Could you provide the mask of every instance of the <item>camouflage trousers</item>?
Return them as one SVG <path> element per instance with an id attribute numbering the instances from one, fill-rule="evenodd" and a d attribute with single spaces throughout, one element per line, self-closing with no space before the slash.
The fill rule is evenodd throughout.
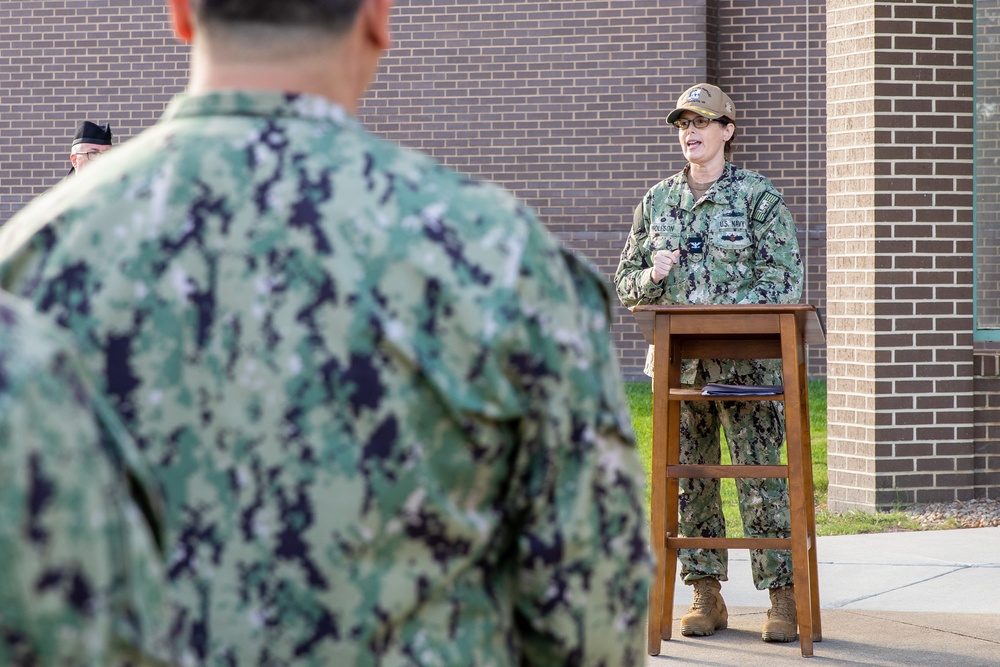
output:
<path id="1" fill-rule="evenodd" d="M 719 464 L 721 455 L 720 428 L 724 431 L 732 463 L 779 465 L 784 436 L 784 405 L 776 401 L 695 401 L 680 403 L 680 463 L 685 464 Z M 790 537 L 790 517 L 786 479 L 736 479 L 740 513 L 746 537 Z M 682 536 L 722 537 L 727 534 L 718 479 L 680 479 L 679 531 Z M 780 373 L 773 364 L 749 361 L 699 360 L 694 385 L 700 386 L 707 382 L 726 382 L 740 384 L 780 384 Z M 786 550 L 750 550 L 750 559 L 755 586 L 761 590 L 793 584 L 791 552 Z M 728 551 L 713 549 L 686 549 L 677 551 L 684 583 L 707 576 L 723 581 L 728 580 Z"/>

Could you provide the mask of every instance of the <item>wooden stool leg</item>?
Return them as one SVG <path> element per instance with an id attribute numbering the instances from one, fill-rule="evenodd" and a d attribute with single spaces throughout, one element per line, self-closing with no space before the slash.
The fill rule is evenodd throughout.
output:
<path id="1" fill-rule="evenodd" d="M 669 641 L 672 637 L 673 615 L 673 601 L 677 572 L 677 567 L 676 550 L 671 553 L 669 549 L 666 554 L 667 562 L 667 566 L 665 574 L 666 586 L 665 584 L 664 610 L 661 616 L 660 633 L 660 638 L 664 641 Z"/>
<path id="2" fill-rule="evenodd" d="M 647 625 L 647 648 L 649 655 L 659 655 L 661 641 L 670 640 L 672 635 L 674 586 L 676 577 L 676 549 L 667 547 L 667 535 L 676 535 L 678 520 L 678 481 L 667 477 L 667 464 L 678 462 L 679 454 L 679 405 L 669 399 L 669 387 L 679 386 L 680 374 L 680 357 L 670 336 L 669 317 L 665 317 L 655 330 L 654 339 L 653 422 L 653 433 L 651 471 L 651 542 L 657 558 L 655 576 L 650 596 L 650 607 Z"/>
<path id="3" fill-rule="evenodd" d="M 660 638 L 666 642 L 672 638 L 673 616 L 673 604 L 677 573 L 677 549 L 668 539 L 678 534 L 678 504 L 679 484 L 677 478 L 666 478 L 666 485 L 667 500 L 666 505 L 666 531 L 668 538 L 664 553 L 666 565 L 665 574 L 664 603 L 660 626 Z"/>
<path id="4" fill-rule="evenodd" d="M 809 565 L 808 552 L 810 546 L 804 509 L 801 505 L 802 497 L 800 488 L 796 498 L 789 497 L 792 507 L 791 529 L 792 541 L 792 556 L 795 586 L 795 598 L 801 654 L 807 657 L 813 655 L 813 582 Z"/>
<path id="5" fill-rule="evenodd" d="M 663 613 L 665 567 L 663 549 L 657 549 L 656 554 L 655 572 L 651 585 L 649 596 L 649 605 L 647 621 L 647 653 L 651 656 L 659 655 L 661 641 L 660 632 L 661 620 Z"/>
<path id="6" fill-rule="evenodd" d="M 808 404 L 803 402 L 805 379 L 803 345 L 792 316 L 783 316 L 781 323 L 782 370 L 785 397 L 786 442 L 788 465 L 788 482 L 793 569 L 794 573 L 796 606 L 801 655 L 813 656 L 814 616 L 818 616 L 818 596 L 814 595 L 816 588 L 814 584 L 815 571 L 810 562 L 809 552 L 816 544 L 809 525 L 814 503 L 812 496 L 810 448 L 808 438 Z"/>
<path id="7" fill-rule="evenodd" d="M 663 551 L 666 564 L 665 573 L 664 602 L 660 625 L 660 638 L 666 642 L 672 638 L 674 592 L 677 573 L 677 547 L 668 539 L 678 535 L 679 480 L 669 475 L 667 471 L 669 466 L 678 464 L 680 453 L 680 402 L 667 400 L 660 407 L 665 411 L 657 414 L 664 423 L 664 431 L 660 441 L 665 446 L 663 476 L 665 484 L 665 532 L 666 538 Z M 664 374 L 658 366 L 654 372 L 666 377 L 666 387 L 680 387 L 681 356 L 675 340 L 670 335 L 668 326 L 663 342 L 667 351 Z M 667 399 L 669 389 L 665 389 L 660 395 Z"/>
<path id="8" fill-rule="evenodd" d="M 818 577 L 817 546 L 817 540 L 815 518 L 815 498 L 811 497 L 814 486 L 813 482 L 808 407 L 808 386 L 803 389 L 803 403 L 806 407 L 803 414 L 803 454 L 804 466 L 803 471 L 806 477 L 806 503 L 807 533 L 809 550 L 808 554 L 810 583 L 810 598 L 812 606 L 812 638 L 814 642 L 822 641 L 822 635 Z"/>
<path id="9" fill-rule="evenodd" d="M 809 543 L 810 548 L 809 553 L 810 591 L 810 597 L 812 605 L 812 619 L 813 629 L 812 638 L 814 642 L 822 642 L 822 631 L 818 577 L 817 546 L 817 539 L 815 525 L 815 515 L 814 506 L 808 507 Z M 813 488 L 810 480 L 809 488 Z"/>
<path id="10" fill-rule="evenodd" d="M 805 357 L 804 350 L 799 360 L 802 385 L 800 394 L 801 416 L 801 427 L 803 471 L 805 477 L 807 533 L 809 549 L 808 553 L 810 584 L 810 599 L 812 606 L 812 640 L 819 643 L 822 639 L 821 619 L 818 582 L 817 541 L 815 518 L 815 499 L 813 495 L 814 488 L 811 449 L 809 406 L 808 379 L 805 369 Z"/>

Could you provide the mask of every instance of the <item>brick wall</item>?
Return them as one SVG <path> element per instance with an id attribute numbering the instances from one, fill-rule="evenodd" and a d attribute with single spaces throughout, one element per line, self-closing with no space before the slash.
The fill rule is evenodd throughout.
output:
<path id="1" fill-rule="evenodd" d="M 887 509 L 895 504 L 971 498 L 975 495 L 973 411 L 972 262 L 972 2 L 891 2 L 864 0 L 831 0 L 829 10 L 829 213 L 828 286 L 831 305 L 828 351 L 829 439 L 830 509 Z"/>
<path id="2" fill-rule="evenodd" d="M 683 90 L 701 80 L 716 81 L 731 92 L 740 110 L 740 138 L 735 161 L 766 174 L 782 191 L 797 221 L 809 277 L 807 300 L 823 307 L 825 271 L 824 99 L 823 76 L 824 5 L 822 1 L 760 3 L 761 9 L 748 9 L 734 0 L 684 0 L 669 3 L 646 1 L 624 3 L 588 2 L 559 3 L 509 2 L 484 12 L 481 2 L 403 4 L 396 5 L 396 42 L 361 113 L 365 123 L 380 134 L 430 153 L 454 168 L 503 184 L 531 204 L 551 230 L 612 277 L 631 222 L 631 212 L 649 186 L 684 167 L 675 132 L 665 126 L 664 117 Z M 639 380 L 646 347 L 627 310 L 617 305 L 613 329 L 626 378 Z M 812 350 L 811 373 L 823 374 L 823 349 Z"/>
<path id="3" fill-rule="evenodd" d="M 483 4 L 445 0 L 428 3 L 398 3 L 394 11 L 395 46 L 385 60 L 360 115 L 377 133 L 432 154 L 457 169 L 498 182 L 533 204 L 549 228 L 611 276 L 627 232 L 631 209 L 649 186 L 683 166 L 674 135 L 662 122 L 678 93 L 696 80 L 715 81 L 732 92 L 742 116 L 737 161 L 770 177 L 781 190 L 798 223 L 807 270 L 806 301 L 828 309 L 831 507 L 883 508 L 894 502 L 968 496 L 979 483 L 996 483 L 998 429 L 993 412 L 997 382 L 986 351 L 972 365 L 971 0 L 909 2 L 876 0 L 773 0 L 749 3 L 727 0 Z M 0 223 L 66 174 L 71 136 L 78 120 L 110 121 L 120 142 L 151 125 L 187 79 L 187 47 L 174 40 L 163 0 L 4 0 L 0 10 Z M 1000 246 L 987 233 L 998 221 L 1000 174 L 989 171 L 1000 134 L 1000 99 L 987 96 L 978 111 L 982 173 L 979 182 L 980 250 Z M 644 345 L 627 312 L 617 307 L 613 326 L 626 378 L 639 379 Z M 1000 278 L 980 272 L 981 316 L 1000 319 L 992 291 Z M 980 0 L 981 27 L 995 31 L 998 0 Z M 978 85 L 983 93 L 1000 87 L 996 68 L 984 67 Z M 810 375 L 823 374 L 826 360 L 823 350 L 811 350 Z M 977 444 L 973 441 L 973 388 L 984 393 L 975 403 Z M 984 270 L 1000 266 L 984 253 Z"/>
<path id="4" fill-rule="evenodd" d="M 68 157 L 76 125 L 83 120 L 110 122 L 116 141 L 124 141 L 155 122 L 168 99 L 183 88 L 187 75 L 187 48 L 174 40 L 168 21 L 166 3 L 159 0 L 59 0 L 5 1 L 0 2 L 0 124 L 0 225 L 31 199 L 64 178 L 70 166 Z"/>
<path id="5" fill-rule="evenodd" d="M 587 2 L 559 3 L 515 2 L 493 5 L 471 2 L 433 3 L 398 3 L 395 9 L 395 42 L 361 111 L 362 120 L 376 133 L 431 154 L 453 168 L 505 186 L 533 206 L 549 229 L 611 277 L 630 226 L 632 209 L 653 183 L 683 166 L 674 136 L 665 126 L 666 109 L 686 85 L 706 77 L 706 4 L 700 0 L 683 0 L 665 7 L 659 2 Z M 616 302 L 613 328 L 626 376 L 639 377 L 646 346 L 634 325 L 632 316 Z"/>
<path id="6" fill-rule="evenodd" d="M 823 2 L 780 0 L 750 10 L 734 0 L 639 0 L 632 2 L 513 2 L 498 4 L 453 1 L 397 4 L 393 16 L 395 41 L 360 112 L 361 120 L 380 135 L 426 152 L 461 171 L 502 184 L 533 206 L 550 230 L 588 258 L 610 279 L 631 223 L 631 210 L 650 186 L 684 166 L 675 133 L 662 120 L 682 90 L 706 79 L 730 88 L 742 110 L 738 162 L 771 177 L 795 215 L 807 264 L 807 300 L 823 306 L 825 221 L 823 175 Z M 10 0 L 0 3 L 0 86 L 0 224 L 67 173 L 70 138 L 79 120 L 110 121 L 118 141 L 126 140 L 154 122 L 171 96 L 183 88 L 187 73 L 187 47 L 174 40 L 163 0 Z M 627 379 L 640 379 L 645 345 L 628 312 L 615 303 L 613 332 Z M 823 374 L 823 349 L 812 350 L 811 374 Z"/>

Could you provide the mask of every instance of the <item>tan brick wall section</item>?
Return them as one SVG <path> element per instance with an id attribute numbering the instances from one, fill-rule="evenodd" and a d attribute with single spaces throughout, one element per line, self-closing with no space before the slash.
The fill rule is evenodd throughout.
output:
<path id="1" fill-rule="evenodd" d="M 875 501 L 875 321 L 874 108 L 875 10 L 869 0 L 830 0 L 827 5 L 827 301 L 828 305 L 827 342 L 829 506 L 834 507 L 872 506 Z"/>

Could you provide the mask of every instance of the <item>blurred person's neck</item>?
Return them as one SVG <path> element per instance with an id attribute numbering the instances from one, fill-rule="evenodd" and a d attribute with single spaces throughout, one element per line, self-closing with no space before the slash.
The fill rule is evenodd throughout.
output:
<path id="1" fill-rule="evenodd" d="M 194 94 L 225 90 L 263 90 L 318 95 L 343 106 L 352 113 L 356 113 L 358 104 L 369 83 L 354 71 L 332 65 L 335 61 L 333 55 L 323 57 L 317 54 L 296 58 L 283 59 L 279 62 L 261 62 L 251 61 L 219 63 L 208 59 L 198 59 L 196 49 L 192 56 L 192 71 L 188 91 Z"/>
<path id="2" fill-rule="evenodd" d="M 196 41 L 191 56 L 191 76 L 188 91 L 195 94 L 229 89 L 264 90 L 318 95 L 343 106 L 352 113 L 356 113 L 359 101 L 367 89 L 374 74 L 377 57 L 360 48 L 360 44 L 348 37 L 304 53 L 274 53 L 265 49 L 251 57 L 221 57 L 216 53 L 210 53 L 202 42 Z"/>
<path id="3" fill-rule="evenodd" d="M 318 95 L 342 106 L 355 115 L 361 99 L 374 78 L 381 54 L 390 47 L 389 18 L 392 0 L 363 0 L 353 25 L 338 34 L 325 33 L 318 29 L 246 25 L 218 28 L 197 26 L 188 0 L 171 0 L 175 32 L 180 39 L 192 44 L 191 71 L 188 92 L 195 94 L 233 89 L 260 90 Z"/>

